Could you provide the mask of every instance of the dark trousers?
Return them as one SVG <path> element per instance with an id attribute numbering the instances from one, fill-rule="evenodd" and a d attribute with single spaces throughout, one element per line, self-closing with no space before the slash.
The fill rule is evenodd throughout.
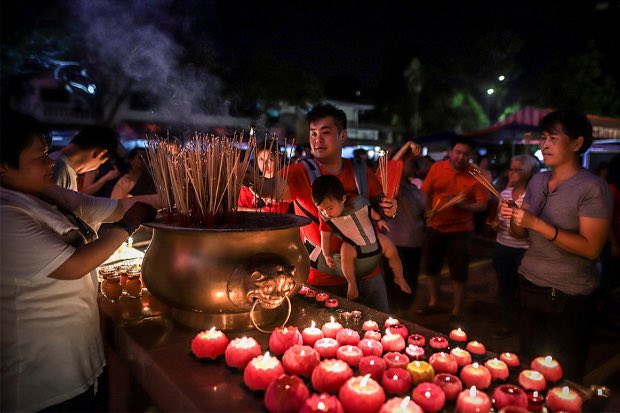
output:
<path id="1" fill-rule="evenodd" d="M 493 257 L 493 264 L 496 274 L 498 285 L 498 299 L 500 306 L 500 318 L 502 323 L 509 328 L 514 321 L 516 308 L 516 300 L 519 281 L 518 269 L 526 249 L 509 247 L 496 242 Z"/>
<path id="2" fill-rule="evenodd" d="M 522 308 L 519 326 L 521 345 L 521 353 L 528 361 L 535 357 L 551 355 L 559 361 L 563 368 L 565 378 L 579 382 L 583 379 L 591 339 L 593 304 L 593 294 L 587 295 L 568 296 L 559 291 L 544 287 L 540 287 L 520 276 L 519 288 L 520 302 Z"/>
<path id="3" fill-rule="evenodd" d="M 390 313 L 408 310 L 411 305 L 414 301 L 417 290 L 419 273 L 422 254 L 422 249 L 414 247 L 405 247 L 397 246 L 397 250 L 402 263 L 404 277 L 412 290 L 412 294 L 405 294 L 394 282 L 394 276 L 386 260 L 383 261 L 386 287 L 388 293 Z"/>

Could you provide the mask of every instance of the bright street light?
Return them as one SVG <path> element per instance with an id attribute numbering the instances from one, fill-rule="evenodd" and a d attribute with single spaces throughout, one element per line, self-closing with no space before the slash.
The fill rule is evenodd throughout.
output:
<path id="1" fill-rule="evenodd" d="M 492 95 L 495 91 L 493 88 L 489 88 L 488 90 L 487 88 L 487 93 L 488 95 Z"/>

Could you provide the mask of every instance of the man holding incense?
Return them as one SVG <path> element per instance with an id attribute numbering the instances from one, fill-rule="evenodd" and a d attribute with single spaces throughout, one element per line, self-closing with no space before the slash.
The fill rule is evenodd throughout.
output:
<path id="1" fill-rule="evenodd" d="M 486 209 L 487 199 L 485 189 L 475 178 L 468 173 L 468 169 L 474 146 L 470 140 L 458 136 L 450 142 L 449 159 L 433 164 L 421 187 L 426 199 L 427 232 L 426 249 L 426 272 L 429 276 L 430 296 L 429 303 L 418 311 L 421 316 L 440 312 L 438 305 L 438 297 L 440 281 L 439 277 L 445 257 L 447 259 L 454 292 L 454 302 L 450 318 L 453 323 L 458 324 L 462 321 L 461 314 L 464 295 L 464 285 L 468 278 L 469 248 L 474 229 L 473 213 Z"/>

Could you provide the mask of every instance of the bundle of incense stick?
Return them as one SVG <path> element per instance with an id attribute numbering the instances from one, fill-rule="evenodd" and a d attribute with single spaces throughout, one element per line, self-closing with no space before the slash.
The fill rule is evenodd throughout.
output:
<path id="1" fill-rule="evenodd" d="M 388 151 L 382 150 L 378 152 L 378 165 L 379 173 L 381 177 L 381 183 L 384 195 L 388 193 Z"/>
<path id="2" fill-rule="evenodd" d="M 446 203 L 439 207 L 440 199 L 437 199 L 431 211 L 432 214 L 435 214 L 462 201 L 466 198 L 466 195 L 462 192 L 461 192 L 447 201 Z"/>
<path id="3" fill-rule="evenodd" d="M 149 139 L 147 149 L 148 165 L 156 187 L 157 192 L 167 213 L 178 215 L 183 218 L 191 218 L 201 221 L 208 217 L 236 209 L 238 196 L 242 180 L 248 170 L 251 157 L 256 149 L 255 137 L 248 138 L 246 151 L 241 150 L 245 142 L 243 134 L 236 134 L 232 137 L 219 137 L 197 133 L 184 142 L 172 141 L 168 138 L 155 137 Z"/>
<path id="4" fill-rule="evenodd" d="M 468 172 L 480 183 L 493 195 L 499 200 L 507 203 L 511 204 L 512 201 L 508 201 L 501 195 L 499 191 L 497 191 L 493 185 L 483 174 L 478 168 L 472 165 L 468 165 Z"/>

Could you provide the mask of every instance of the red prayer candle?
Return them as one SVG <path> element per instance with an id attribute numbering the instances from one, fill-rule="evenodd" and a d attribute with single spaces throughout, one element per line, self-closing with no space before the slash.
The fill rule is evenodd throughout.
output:
<path id="1" fill-rule="evenodd" d="M 283 373 L 271 383 L 268 387 L 265 394 L 264 401 L 266 408 L 270 412 L 298 411 L 306 401 L 310 394 L 308 388 L 301 379 L 296 376 L 290 376 Z"/>
<path id="2" fill-rule="evenodd" d="M 373 356 L 365 356 L 359 361 L 358 368 L 361 376 L 362 375 L 370 374 L 373 379 L 379 382 L 386 367 L 385 361 L 381 357 Z"/>
<path id="3" fill-rule="evenodd" d="M 385 393 L 382 387 L 368 375 L 361 377 L 351 377 L 340 389 L 339 394 L 339 398 L 346 412 L 367 413 L 376 413 L 384 403 L 386 399 Z"/>
<path id="4" fill-rule="evenodd" d="M 566 386 L 562 387 L 554 387 L 547 393 L 546 402 L 548 408 L 553 412 L 580 412 L 582 405 L 582 399 L 576 391 Z"/>
<path id="5" fill-rule="evenodd" d="M 336 339 L 340 346 L 349 345 L 356 346 L 360 341 L 360 337 L 358 332 L 354 330 L 348 328 L 344 328 L 338 331 L 336 335 Z"/>
<path id="6" fill-rule="evenodd" d="M 276 327 L 271 334 L 269 341 L 269 347 L 271 352 L 278 355 L 283 354 L 286 350 L 294 345 L 303 344 L 302 336 L 297 327 L 293 326 L 283 326 L 279 327 Z"/>
<path id="7" fill-rule="evenodd" d="M 491 374 L 487 368 L 482 365 L 478 363 L 473 363 L 463 367 L 461 372 L 460 377 L 462 381 L 466 387 L 470 387 L 474 386 L 478 389 L 485 389 L 489 387 L 491 383 Z"/>
<path id="8" fill-rule="evenodd" d="M 526 393 L 521 387 L 511 384 L 504 384 L 496 387 L 493 393 L 494 404 L 497 409 L 501 409 L 510 406 L 520 407 L 527 409 L 528 405 L 528 401 Z"/>
<path id="9" fill-rule="evenodd" d="M 197 334 L 193 339 L 191 343 L 191 349 L 193 354 L 198 358 L 206 358 L 215 359 L 220 355 L 224 354 L 229 341 L 224 333 L 212 327 L 210 330 L 203 331 Z"/>
<path id="10" fill-rule="evenodd" d="M 370 339 L 364 339 L 359 342 L 357 346 L 362 350 L 364 356 L 370 356 L 372 355 L 377 356 L 381 356 L 383 353 L 383 348 L 380 342 L 376 340 Z"/>
<path id="11" fill-rule="evenodd" d="M 526 369 L 521 372 L 518 377 L 518 382 L 523 388 L 527 390 L 531 390 L 542 391 L 546 389 L 546 381 L 543 375 L 539 372 L 534 370 L 530 370 Z"/>
<path id="12" fill-rule="evenodd" d="M 260 390 L 266 390 L 269 385 L 279 376 L 284 373 L 284 369 L 280 361 L 275 357 L 270 356 L 268 351 L 265 354 L 254 358 L 248 363 L 244 370 L 244 374 L 243 378 L 245 385 L 253 391 Z"/>
<path id="13" fill-rule="evenodd" d="M 355 346 L 350 345 L 346 345 L 338 348 L 337 353 L 337 358 L 344 361 L 352 367 L 357 368 L 361 359 L 363 358 L 362 350 Z"/>
<path id="14" fill-rule="evenodd" d="M 504 362 L 508 365 L 509 368 L 516 368 L 520 367 L 520 362 L 519 358 L 516 354 L 508 352 L 505 352 L 500 355 L 500 360 Z"/>
<path id="15" fill-rule="evenodd" d="M 395 397 L 387 401 L 381 408 L 380 413 L 424 413 L 421 407 L 411 400 L 409 396 L 404 398 Z"/>
<path id="16" fill-rule="evenodd" d="M 486 353 L 486 349 L 484 345 L 480 342 L 476 341 L 471 341 L 466 345 L 466 350 L 470 352 L 473 355 L 478 356 L 482 356 Z"/>
<path id="17" fill-rule="evenodd" d="M 378 331 L 366 331 L 364 334 L 364 339 L 373 339 L 379 341 L 381 340 L 382 336 L 380 332 Z"/>
<path id="18" fill-rule="evenodd" d="M 384 355 L 383 358 L 386 363 L 386 368 L 405 368 L 409 363 L 409 357 L 401 353 L 395 352 L 389 352 Z"/>
<path id="19" fill-rule="evenodd" d="M 369 320 L 365 321 L 362 327 L 363 330 L 366 331 L 375 331 L 379 330 L 379 327 L 376 321 L 372 320 Z"/>
<path id="20" fill-rule="evenodd" d="M 410 389 L 412 384 L 410 375 L 405 369 L 399 368 L 389 368 L 384 371 L 381 378 L 381 383 L 384 388 L 388 393 L 393 394 L 403 394 L 408 393 Z"/>
<path id="21" fill-rule="evenodd" d="M 388 330 L 390 334 L 398 334 L 402 336 L 404 340 L 406 340 L 409 334 L 407 327 L 401 324 L 397 324 L 389 326 L 386 329 L 386 335 Z"/>
<path id="22" fill-rule="evenodd" d="M 558 361 L 554 359 L 550 356 L 544 357 L 538 357 L 531 361 L 530 369 L 538 371 L 543 375 L 547 381 L 558 382 L 562 378 L 563 372 L 562 368 Z"/>
<path id="23" fill-rule="evenodd" d="M 327 323 L 325 323 L 322 327 L 322 331 L 324 335 L 324 337 L 330 338 L 334 338 L 335 339 L 338 332 L 343 329 L 343 326 L 339 323 L 334 320 L 334 317 L 331 317 L 331 321 Z"/>
<path id="24" fill-rule="evenodd" d="M 427 382 L 421 383 L 412 391 L 412 398 L 416 404 L 418 404 L 425 412 L 434 413 L 439 411 L 444 407 L 446 399 L 444 392 L 438 385 L 432 383 Z"/>
<path id="25" fill-rule="evenodd" d="M 341 403 L 335 395 L 330 395 L 326 393 L 319 394 L 321 395 L 315 394 L 311 395 L 304 403 L 298 413 L 345 413 Z"/>
<path id="26" fill-rule="evenodd" d="M 322 303 L 329 299 L 329 295 L 326 293 L 321 292 L 316 295 L 315 300 L 320 303 Z"/>
<path id="27" fill-rule="evenodd" d="M 320 363 L 320 354 L 310 346 L 295 345 L 287 349 L 282 358 L 282 363 L 287 373 L 293 375 L 297 375 L 310 378 L 313 369 Z"/>
<path id="28" fill-rule="evenodd" d="M 425 351 L 423 347 L 415 346 L 417 345 L 409 344 L 405 350 L 405 353 L 413 360 L 420 360 L 424 359 L 425 355 Z"/>
<path id="29" fill-rule="evenodd" d="M 449 343 L 447 339 L 445 337 L 439 336 L 433 336 L 429 341 L 429 347 L 435 351 L 445 350 L 449 347 Z"/>
<path id="30" fill-rule="evenodd" d="M 314 348 L 319 354 L 323 359 L 334 358 L 336 357 L 338 348 L 340 347 L 338 343 L 335 339 L 331 338 L 323 338 L 316 341 L 314 345 Z"/>
<path id="31" fill-rule="evenodd" d="M 262 350 L 260 345 L 254 338 L 248 337 L 243 337 L 239 338 L 236 338 L 231 341 L 226 348 L 225 353 L 225 361 L 228 366 L 242 369 L 254 358 L 262 354 Z"/>
<path id="32" fill-rule="evenodd" d="M 387 329 L 385 335 L 381 339 L 381 343 L 385 352 L 400 352 L 405 349 L 405 340 L 401 335 L 397 334 L 391 334 Z"/>
<path id="33" fill-rule="evenodd" d="M 441 387 L 444 392 L 447 400 L 455 400 L 462 391 L 463 387 L 461 380 L 456 376 L 452 374 L 446 373 L 442 373 L 435 376 L 432 382 L 440 387 Z"/>
<path id="34" fill-rule="evenodd" d="M 426 344 L 426 338 L 422 335 L 414 333 L 414 334 L 409 335 L 407 342 L 409 345 L 415 345 L 419 347 L 424 347 Z"/>
<path id="35" fill-rule="evenodd" d="M 353 372 L 350 366 L 342 360 L 330 359 L 321 361 L 317 367 L 313 371 L 311 377 L 312 386 L 316 391 L 336 394 L 344 383 L 353 376 Z"/>
<path id="36" fill-rule="evenodd" d="M 384 323 L 384 327 L 386 328 L 392 325 L 396 325 L 401 323 L 400 322 L 399 320 L 392 317 L 389 317 Z"/>
<path id="37" fill-rule="evenodd" d="M 456 342 L 463 343 L 467 342 L 467 334 L 460 328 L 456 328 L 458 329 L 453 329 L 450 333 L 449 338 L 454 341 Z"/>
<path id="38" fill-rule="evenodd" d="M 456 360 L 459 367 L 462 367 L 466 365 L 471 364 L 472 360 L 471 354 L 467 351 L 458 347 L 451 350 L 450 353 L 455 359 Z"/>
<path id="39" fill-rule="evenodd" d="M 458 365 L 456 359 L 452 356 L 444 352 L 438 352 L 440 353 L 435 353 L 430 356 L 429 361 L 435 372 L 436 373 L 448 373 L 455 374 L 458 370 Z"/>
<path id="40" fill-rule="evenodd" d="M 302 336 L 303 344 L 310 346 L 314 346 L 315 342 L 324 337 L 324 335 L 322 331 L 316 327 L 316 322 L 312 321 L 311 327 L 308 327 L 303 330 L 301 334 Z"/>
<path id="41" fill-rule="evenodd" d="M 490 371 L 492 380 L 506 380 L 509 375 L 509 370 L 507 365 L 502 361 L 496 358 L 485 361 L 484 366 Z"/>
<path id="42" fill-rule="evenodd" d="M 457 399 L 456 412 L 461 413 L 488 413 L 491 409 L 491 400 L 485 393 L 477 390 L 475 386 L 468 389 L 466 389 L 461 392 Z"/>

